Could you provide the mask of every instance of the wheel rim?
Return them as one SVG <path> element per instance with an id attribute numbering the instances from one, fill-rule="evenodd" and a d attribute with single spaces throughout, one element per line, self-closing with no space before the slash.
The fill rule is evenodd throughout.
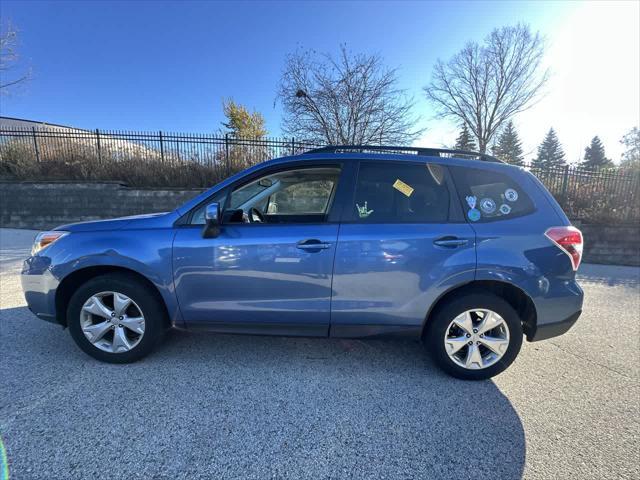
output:
<path id="1" fill-rule="evenodd" d="M 86 301 L 81 309 L 80 318 L 81 328 L 86 338 L 98 349 L 111 353 L 123 353 L 135 348 L 140 342 L 144 334 L 145 328 L 145 321 L 143 313 L 139 306 L 129 297 L 119 292 L 108 291 L 95 294 Z"/>
<path id="2" fill-rule="evenodd" d="M 445 350 L 452 361 L 460 367 L 471 370 L 477 370 L 489 367 L 502 359 L 508 349 L 509 343 L 509 329 L 504 319 L 497 313 L 487 309 L 475 308 L 464 312 L 451 321 L 445 333 L 444 342 Z"/>

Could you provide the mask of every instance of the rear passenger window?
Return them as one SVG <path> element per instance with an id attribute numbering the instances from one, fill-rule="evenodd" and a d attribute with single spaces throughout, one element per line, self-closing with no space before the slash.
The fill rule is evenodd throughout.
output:
<path id="1" fill-rule="evenodd" d="M 444 170 L 441 166 L 433 164 L 405 164 L 397 162 L 361 162 L 359 170 L 352 214 L 357 223 L 439 223 L 448 221 L 450 197 L 445 179 Z"/>
<path id="2" fill-rule="evenodd" d="M 462 167 L 450 167 L 467 219 L 472 222 L 482 222 L 500 220 L 525 215 L 534 211 L 534 207 L 530 198 L 516 181 L 507 175 L 493 171 Z"/>

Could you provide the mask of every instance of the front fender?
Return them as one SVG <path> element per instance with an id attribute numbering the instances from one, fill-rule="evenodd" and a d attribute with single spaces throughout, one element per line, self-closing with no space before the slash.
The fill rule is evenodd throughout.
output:
<path id="1" fill-rule="evenodd" d="M 56 315 L 55 294 L 57 288 L 71 275 L 86 268 L 105 267 L 119 268 L 132 271 L 144 277 L 156 287 L 166 305 L 172 323 L 182 323 L 174 288 L 172 262 L 172 246 L 175 230 L 171 228 L 156 229 L 104 231 L 100 232 L 75 232 L 67 236 L 25 261 L 22 274 L 24 290 L 31 308 L 33 300 L 43 315 Z"/>

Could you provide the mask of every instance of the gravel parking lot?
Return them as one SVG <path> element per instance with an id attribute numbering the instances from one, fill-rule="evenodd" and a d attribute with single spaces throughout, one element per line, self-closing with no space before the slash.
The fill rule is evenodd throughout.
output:
<path id="1" fill-rule="evenodd" d="M 174 333 L 155 354 L 137 364 L 120 366 L 97 363 L 76 348 L 66 330 L 36 319 L 25 306 L 17 275 L 36 232 L 0 229 L 0 427 L 12 479 L 140 478 L 145 479 L 284 478 L 589 478 L 640 478 L 640 268 L 582 265 L 580 276 L 587 295 L 584 312 L 576 327 L 563 337 L 526 345 L 512 367 L 492 381 L 473 383 L 451 379 L 437 371 L 418 342 L 397 340 L 354 341 Z"/>

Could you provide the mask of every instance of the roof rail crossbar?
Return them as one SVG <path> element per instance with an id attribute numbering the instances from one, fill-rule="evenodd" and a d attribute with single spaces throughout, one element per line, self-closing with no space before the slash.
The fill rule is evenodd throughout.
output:
<path id="1" fill-rule="evenodd" d="M 304 152 L 304 154 L 335 153 L 362 153 L 373 152 L 403 154 L 413 154 L 421 156 L 450 157 L 504 163 L 500 160 L 490 155 L 472 151 L 438 148 L 407 147 L 405 146 L 388 146 L 348 145 L 336 145 L 317 148 Z"/>

